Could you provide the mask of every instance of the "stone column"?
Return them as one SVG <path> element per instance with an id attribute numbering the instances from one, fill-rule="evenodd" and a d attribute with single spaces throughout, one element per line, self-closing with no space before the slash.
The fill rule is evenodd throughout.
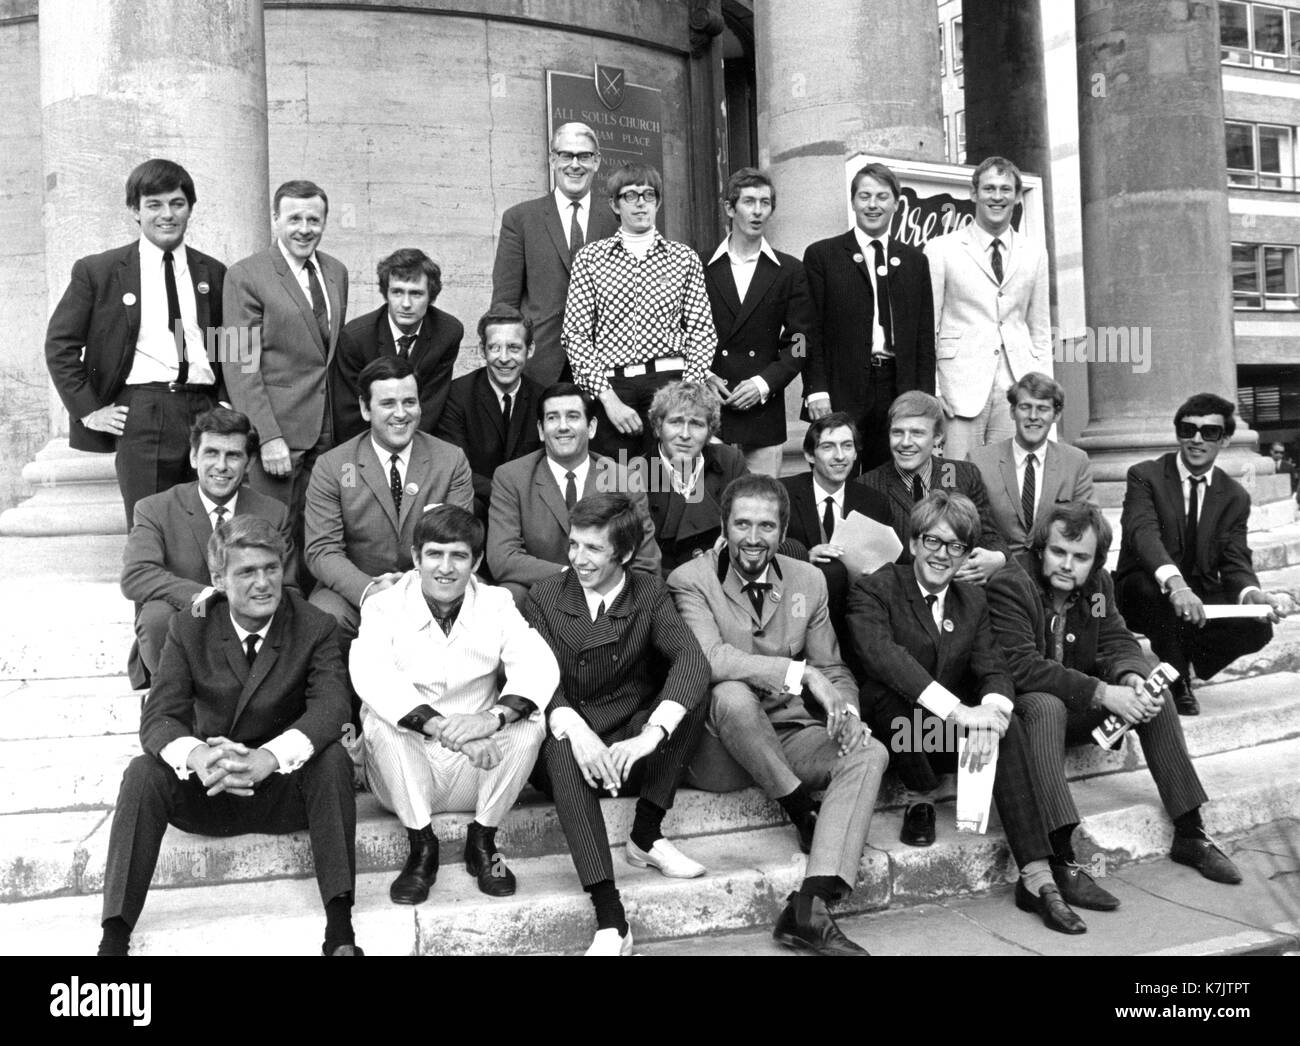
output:
<path id="1" fill-rule="evenodd" d="M 50 308 L 63 294 L 74 259 L 128 242 L 140 234 L 125 205 L 124 181 L 132 168 L 149 157 L 165 157 L 184 165 L 195 180 L 197 200 L 186 238 L 189 244 L 230 264 L 269 243 L 267 104 L 262 0 L 188 0 L 143 4 L 135 0 L 42 0 L 39 9 L 40 78 L 43 144 L 45 257 Z M 86 455 L 66 449 L 67 413 L 51 389 L 52 441 L 24 471 L 24 479 L 42 488 L 36 497 L 5 514 L 0 526 L 3 533 L 119 533 L 125 528 L 110 455 Z"/>
<path id="2" fill-rule="evenodd" d="M 1217 11 L 1215 3 L 1156 0 L 1081 0 L 1076 11 L 1079 91 L 1079 122 L 1087 318 L 1102 358 L 1088 364 L 1090 419 L 1077 444 L 1092 456 L 1097 480 L 1121 481 L 1130 464 L 1175 448 L 1171 419 L 1179 403 L 1192 393 L 1210 390 L 1235 401 L 1236 387 L 1230 271 L 1230 243 Z M 1248 467 L 1271 481 L 1272 464 L 1256 456 L 1257 436 L 1240 424 L 1231 449 L 1221 460 L 1233 473 Z M 1144 360 L 1123 359 L 1123 339 L 1142 338 L 1149 349 Z"/>

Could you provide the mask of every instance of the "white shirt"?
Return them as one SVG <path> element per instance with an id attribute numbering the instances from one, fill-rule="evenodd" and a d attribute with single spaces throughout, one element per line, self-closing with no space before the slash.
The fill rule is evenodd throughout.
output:
<path id="1" fill-rule="evenodd" d="M 1045 465 L 1046 442 L 1033 452 L 1035 460 L 1034 509 L 1036 516 L 1041 502 L 1043 477 Z M 1012 443 L 1013 454 L 1016 473 L 1016 492 L 1023 492 L 1025 471 L 1030 452 L 1021 446 L 1013 436 Z M 1031 527 L 1033 521 L 1029 520 L 1026 525 Z"/>
<path id="2" fill-rule="evenodd" d="M 139 241 L 140 257 L 140 323 L 135 353 L 125 384 L 134 385 L 155 382 L 173 382 L 177 379 L 179 361 L 174 333 L 168 326 L 168 309 L 164 270 L 164 251 L 142 236 Z M 215 377 L 206 353 L 203 333 L 198 325 L 194 282 L 188 271 L 187 252 L 183 243 L 173 250 L 173 268 L 184 336 L 185 352 L 189 364 L 187 384 L 215 384 Z"/>
<path id="3" fill-rule="evenodd" d="M 510 389 L 502 389 L 493 377 L 489 368 L 487 376 L 489 385 L 495 396 L 499 407 L 503 407 L 503 396 L 508 393 L 511 397 L 511 412 L 513 417 L 518 405 L 518 393 L 522 383 L 522 375 L 517 379 Z"/>
<path id="4" fill-rule="evenodd" d="M 744 301 L 755 271 L 759 255 L 765 255 L 775 264 L 779 266 L 780 262 L 774 250 L 765 238 L 761 238 L 759 251 L 749 258 L 742 258 L 732 248 L 730 235 L 721 242 L 707 263 L 711 265 L 726 253 L 728 257 L 739 300 Z"/>
<path id="5" fill-rule="evenodd" d="M 814 496 L 819 522 L 824 514 L 826 498 L 830 497 L 833 501 L 833 515 L 837 526 L 845 519 L 844 506 L 845 487 L 842 483 L 838 490 L 832 494 L 821 484 L 817 475 L 813 473 L 812 479 Z"/>
<path id="6" fill-rule="evenodd" d="M 398 458 L 397 465 L 399 476 L 404 487 L 412 451 L 413 441 L 399 451 L 392 451 L 379 444 L 372 435 L 371 440 L 372 446 L 384 470 L 384 475 L 387 480 L 392 463 L 391 458 L 395 452 Z"/>
<path id="7" fill-rule="evenodd" d="M 565 467 L 547 456 L 546 461 L 562 496 L 565 491 L 567 482 L 566 477 L 566 472 L 573 471 L 577 499 L 582 500 L 586 478 L 590 468 L 591 460 L 590 455 L 581 463 L 571 469 Z"/>
<path id="8" fill-rule="evenodd" d="M 982 228 L 978 223 L 972 223 L 970 228 L 991 271 L 992 268 L 992 242 L 995 237 Z M 1008 267 L 1008 259 L 1013 243 L 1014 231 L 1010 226 L 996 237 L 1000 241 L 1000 248 L 1004 277 Z"/>
<path id="9" fill-rule="evenodd" d="M 885 265 L 889 267 L 888 236 L 870 237 L 859 227 L 855 225 L 854 234 L 863 255 L 865 266 L 869 273 L 875 307 L 873 311 L 871 330 L 872 355 L 882 355 L 893 357 L 894 353 L 888 349 L 883 328 L 880 322 L 880 306 L 879 281 L 882 277 L 876 272 L 874 242 L 879 241 L 885 260 Z"/>
<path id="10" fill-rule="evenodd" d="M 317 254 L 314 249 L 309 259 L 299 259 L 288 251 L 282 242 L 277 239 L 277 246 L 288 264 L 305 296 L 308 303 L 312 303 L 312 295 L 309 281 L 305 267 L 305 261 L 310 260 L 316 272 L 325 306 L 327 315 L 330 321 L 332 330 L 332 313 L 328 293 Z"/>
<path id="11" fill-rule="evenodd" d="M 400 343 L 399 339 L 403 337 L 412 337 L 417 339 L 422 327 L 423 319 L 419 322 L 414 330 L 408 333 L 403 331 L 394 321 L 390 313 L 387 316 L 392 336 L 395 349 L 400 349 Z M 411 344 L 411 351 L 415 346 L 414 340 Z"/>
<path id="12" fill-rule="evenodd" d="M 289 729 L 261 746 L 265 750 L 271 753 L 278 761 L 277 773 L 288 774 L 300 768 L 314 755 L 314 746 L 308 737 L 297 729 Z M 179 738 L 167 744 L 160 752 L 160 758 L 173 769 L 181 780 L 187 780 L 191 773 L 187 765 L 188 756 L 196 748 L 206 743 L 192 736 Z M 255 634 L 258 638 L 255 649 L 259 655 L 273 619 L 269 620 L 261 629 L 251 632 L 243 628 L 231 615 L 230 619 L 242 649 L 250 636 Z"/>
<path id="13" fill-rule="evenodd" d="M 1186 518 L 1190 510 L 1191 478 L 1192 474 L 1183 461 L 1181 454 L 1177 454 L 1175 459 L 1182 490 L 1184 514 Z M 1198 503 L 1197 518 L 1198 522 L 1217 467 L 1212 465 L 1200 478 L 1202 480 L 1198 494 Z M 1155 580 L 1163 589 L 1171 578 L 1182 576 L 1178 566 L 1174 564 L 1166 564 L 1157 568 L 1154 574 Z M 1254 591 L 1260 591 L 1259 587 L 1251 585 L 1244 588 L 1239 595 L 1239 604 L 1247 594 Z"/>
<path id="14" fill-rule="evenodd" d="M 558 187 L 553 192 L 553 196 L 559 214 L 566 244 L 569 240 L 569 236 L 573 215 L 573 203 L 578 203 L 578 222 L 583 234 L 583 244 L 589 243 L 588 236 L 591 202 L 591 193 L 589 192 L 576 202 L 567 196 Z"/>
<path id="15" fill-rule="evenodd" d="M 591 589 L 583 589 L 584 596 L 593 622 L 597 619 L 600 607 L 604 605 L 606 612 L 614 603 L 626 585 L 626 572 L 624 572 L 617 583 L 611 590 L 604 594 Z"/>
<path id="16" fill-rule="evenodd" d="M 198 490 L 200 499 L 210 522 L 215 530 L 217 520 L 214 513 L 217 508 L 217 503 L 208 498 L 200 486 Z M 224 510 L 224 521 L 229 521 L 235 515 L 238 491 L 221 506 Z"/>
<path id="17" fill-rule="evenodd" d="M 918 703 L 941 719 L 947 720 L 961 701 L 936 680 L 931 682 L 919 695 Z M 944 615 L 947 595 L 950 586 L 946 585 L 938 592 L 931 592 L 916 581 L 923 598 L 933 595 L 936 599 L 929 609 L 942 638 L 952 629 L 945 627 Z M 981 699 L 981 705 L 992 705 L 1000 709 L 1009 717 L 1014 711 L 1014 702 L 1007 696 L 990 692 Z"/>

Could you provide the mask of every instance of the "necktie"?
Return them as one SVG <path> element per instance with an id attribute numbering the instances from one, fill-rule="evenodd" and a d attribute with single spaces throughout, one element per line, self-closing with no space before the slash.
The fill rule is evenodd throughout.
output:
<path id="1" fill-rule="evenodd" d="M 181 324 L 181 313 L 174 269 L 174 257 L 172 251 L 166 251 L 163 256 L 165 288 L 168 308 L 168 329 L 175 339 L 178 359 L 177 383 L 184 384 L 188 381 L 188 367 L 183 328 Z"/>
<path id="2" fill-rule="evenodd" d="M 885 337 L 885 344 L 879 349 L 893 352 L 892 326 L 892 306 L 888 278 L 888 268 L 881 242 L 877 239 L 873 239 L 874 263 L 876 275 L 877 307 L 878 320 Z"/>
<path id="3" fill-rule="evenodd" d="M 580 204 L 577 200 L 571 203 L 572 213 L 569 234 L 569 242 L 570 262 L 574 258 L 584 244 L 584 239 L 579 219 Z"/>
<path id="4" fill-rule="evenodd" d="M 935 617 L 934 612 L 938 597 L 934 594 L 928 594 L 923 596 L 932 619 L 933 621 Z"/>
<path id="5" fill-rule="evenodd" d="M 1031 453 L 1026 458 L 1021 497 L 1022 519 L 1027 532 L 1033 527 L 1035 504 L 1036 464 L 1036 455 Z"/>
<path id="6" fill-rule="evenodd" d="M 756 613 L 761 619 L 763 606 L 764 593 L 772 588 L 771 583 L 749 582 L 743 585 L 743 591 L 747 594 Z"/>
<path id="7" fill-rule="evenodd" d="M 925 492 L 922 480 L 919 474 L 912 475 L 911 489 L 912 499 L 914 503 L 921 501 L 925 497 Z"/>
<path id="8" fill-rule="evenodd" d="M 1194 572 L 1196 567 L 1196 554 L 1198 539 L 1199 493 L 1199 485 L 1205 481 L 1200 477 L 1189 477 L 1191 487 L 1188 506 L 1186 531 L 1181 563 L 1182 572 L 1186 575 Z"/>
<path id="9" fill-rule="evenodd" d="M 398 356 L 403 357 L 410 357 L 411 346 L 416 339 L 416 335 L 401 335 L 398 340 Z"/>
<path id="10" fill-rule="evenodd" d="M 311 297 L 312 311 L 317 323 L 324 345 L 328 351 L 330 341 L 330 325 L 325 296 L 314 265 L 310 258 L 304 262 L 304 268 L 307 273 Z"/>
<path id="11" fill-rule="evenodd" d="M 597 621 L 606 614 L 606 603 L 602 600 L 598 605 L 595 620 Z"/>
<path id="12" fill-rule="evenodd" d="M 390 489 L 396 511 L 400 516 L 403 492 L 402 482 L 398 467 L 398 463 L 400 459 L 398 454 L 392 454 L 390 458 Z"/>
<path id="13" fill-rule="evenodd" d="M 512 408 L 511 395 L 508 393 L 504 393 L 502 399 L 502 414 L 505 427 L 508 432 L 511 419 L 511 406 Z"/>
<path id="14" fill-rule="evenodd" d="M 228 510 L 223 506 L 216 506 L 213 511 L 213 515 L 215 516 L 215 520 L 213 528 L 214 530 L 223 523 Z"/>
<path id="15" fill-rule="evenodd" d="M 1000 238 L 993 238 L 991 245 L 991 265 L 995 278 L 1000 286 L 1003 281 L 1003 266 L 1001 254 L 1001 242 Z"/>
<path id="16" fill-rule="evenodd" d="M 576 503 L 577 499 L 575 479 L 575 473 L 571 471 L 565 473 L 566 480 L 565 495 L 566 510 L 572 511 Z"/>
<path id="17" fill-rule="evenodd" d="M 247 636 L 244 644 L 245 648 L 247 662 L 251 669 L 257 655 L 257 646 L 259 637 L 255 634 L 251 634 Z"/>
<path id="18" fill-rule="evenodd" d="M 824 536 L 824 540 L 828 542 L 832 539 L 834 530 L 834 501 L 833 497 L 829 496 L 825 498 L 825 507 L 822 519 L 822 525 Z"/>

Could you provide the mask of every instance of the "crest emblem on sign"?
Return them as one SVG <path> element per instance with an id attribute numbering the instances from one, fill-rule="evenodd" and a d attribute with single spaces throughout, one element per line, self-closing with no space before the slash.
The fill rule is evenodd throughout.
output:
<path id="1" fill-rule="evenodd" d="M 620 68 L 605 66 L 596 63 L 594 67 L 594 80 L 597 97 L 610 111 L 617 110 L 622 104 L 625 97 L 625 71 Z"/>

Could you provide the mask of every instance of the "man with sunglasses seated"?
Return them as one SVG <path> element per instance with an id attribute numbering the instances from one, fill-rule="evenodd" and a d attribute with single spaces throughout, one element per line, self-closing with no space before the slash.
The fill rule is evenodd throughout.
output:
<path id="1" fill-rule="evenodd" d="M 1191 683 L 1192 670 L 1205 681 L 1241 656 L 1260 650 L 1272 637 L 1272 625 L 1295 608 L 1288 594 L 1261 590 L 1246 539 L 1251 496 L 1215 462 L 1235 431 L 1234 404 L 1212 393 L 1198 393 L 1179 406 L 1173 422 L 1180 450 L 1129 468 L 1121 522 L 1122 540 L 1116 576 L 1116 599 L 1128 626 L 1147 635 L 1157 657 L 1179 670 L 1180 678 L 1173 688 L 1176 709 L 1184 716 L 1200 713 Z M 1270 608 L 1266 619 L 1206 619 L 1206 604 L 1261 604 Z"/>

